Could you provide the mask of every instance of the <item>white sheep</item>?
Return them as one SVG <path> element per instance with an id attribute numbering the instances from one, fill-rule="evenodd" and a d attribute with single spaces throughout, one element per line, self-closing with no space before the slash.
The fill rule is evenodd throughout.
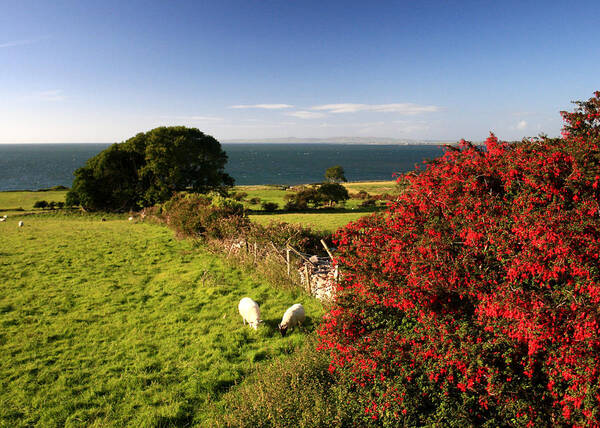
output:
<path id="1" fill-rule="evenodd" d="M 4 217 L 0 217 L 0 222 L 2 222 L 6 221 L 6 218 Z"/>
<path id="2" fill-rule="evenodd" d="M 293 328 L 297 325 L 301 325 L 305 320 L 305 311 L 301 303 L 297 303 L 288 308 L 284 314 L 281 323 L 277 326 L 283 338 L 286 334 L 287 330 Z"/>
<path id="3" fill-rule="evenodd" d="M 249 325 L 256 330 L 257 330 L 259 323 L 263 323 L 260 317 L 260 309 L 258 304 L 249 297 L 245 297 L 240 300 L 238 307 L 239 312 L 243 320 L 245 326 L 247 321 Z"/>
<path id="4" fill-rule="evenodd" d="M 134 219 L 133 215 L 132 217 L 131 215 L 128 219 L 128 221 L 133 221 Z"/>
<path id="5" fill-rule="evenodd" d="M 23 221 L 19 221 L 18 223 L 18 227 L 22 227 L 24 226 L 24 222 Z"/>

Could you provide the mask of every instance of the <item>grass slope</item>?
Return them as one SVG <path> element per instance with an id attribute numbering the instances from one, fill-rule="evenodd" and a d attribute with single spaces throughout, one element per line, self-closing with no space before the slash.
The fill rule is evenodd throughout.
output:
<path id="1" fill-rule="evenodd" d="M 44 215 L 28 217 L 24 228 L 17 228 L 14 222 L 0 223 L 3 244 L 0 253 L 0 426 L 176 426 L 201 424 L 209 402 L 217 399 L 262 361 L 288 353 L 305 339 L 299 331 L 281 339 L 276 326 L 284 310 L 293 303 L 302 301 L 313 323 L 324 313 L 319 303 L 305 295 L 276 290 L 249 275 L 228 266 L 220 258 L 193 247 L 189 241 L 176 241 L 169 230 L 160 226 L 129 222 L 112 217 L 106 222 L 90 217 Z M 248 294 L 260 303 L 265 324 L 257 332 L 243 326 L 237 310 L 237 301 Z"/>

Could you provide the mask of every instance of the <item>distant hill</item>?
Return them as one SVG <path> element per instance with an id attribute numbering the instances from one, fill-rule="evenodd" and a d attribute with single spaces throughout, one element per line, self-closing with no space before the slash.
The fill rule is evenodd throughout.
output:
<path id="1" fill-rule="evenodd" d="M 405 139 L 392 138 L 372 137 L 343 137 L 321 138 L 308 138 L 285 137 L 281 138 L 246 139 L 231 139 L 221 140 L 222 143 L 309 143 L 347 144 L 362 144 L 385 145 L 429 145 L 452 144 L 457 142 L 452 140 L 427 140 Z"/>

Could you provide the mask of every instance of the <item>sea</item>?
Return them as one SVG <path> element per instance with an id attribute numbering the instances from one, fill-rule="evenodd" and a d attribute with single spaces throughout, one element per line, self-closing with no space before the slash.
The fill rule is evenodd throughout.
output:
<path id="1" fill-rule="evenodd" d="M 233 177 L 237 185 L 248 185 L 271 184 L 290 185 L 321 182 L 324 178 L 325 169 L 338 164 L 344 168 L 346 178 L 350 181 L 363 181 L 392 180 L 398 174 L 413 170 L 416 165 L 439 156 L 443 153 L 443 148 L 435 145 L 387 145 L 312 143 L 308 144 L 294 143 L 283 144 L 267 143 L 225 143 L 221 145 L 229 157 L 225 170 Z M 0 144 L 0 191 L 21 190 L 38 190 L 60 185 L 70 187 L 73 181 L 73 172 L 85 164 L 86 160 L 108 147 L 109 144 Z"/>

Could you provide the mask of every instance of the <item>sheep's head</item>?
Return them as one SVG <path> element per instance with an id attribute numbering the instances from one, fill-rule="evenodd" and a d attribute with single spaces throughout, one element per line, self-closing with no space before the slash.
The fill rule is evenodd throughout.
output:
<path id="1" fill-rule="evenodd" d="M 260 319 L 251 323 L 250 324 L 253 329 L 256 330 L 258 329 L 259 324 L 263 323 L 263 320 Z"/>
<path id="2" fill-rule="evenodd" d="M 284 326 L 282 324 L 278 324 L 278 329 L 280 332 L 282 337 L 285 337 L 288 327 L 286 326 L 288 325 Z"/>

